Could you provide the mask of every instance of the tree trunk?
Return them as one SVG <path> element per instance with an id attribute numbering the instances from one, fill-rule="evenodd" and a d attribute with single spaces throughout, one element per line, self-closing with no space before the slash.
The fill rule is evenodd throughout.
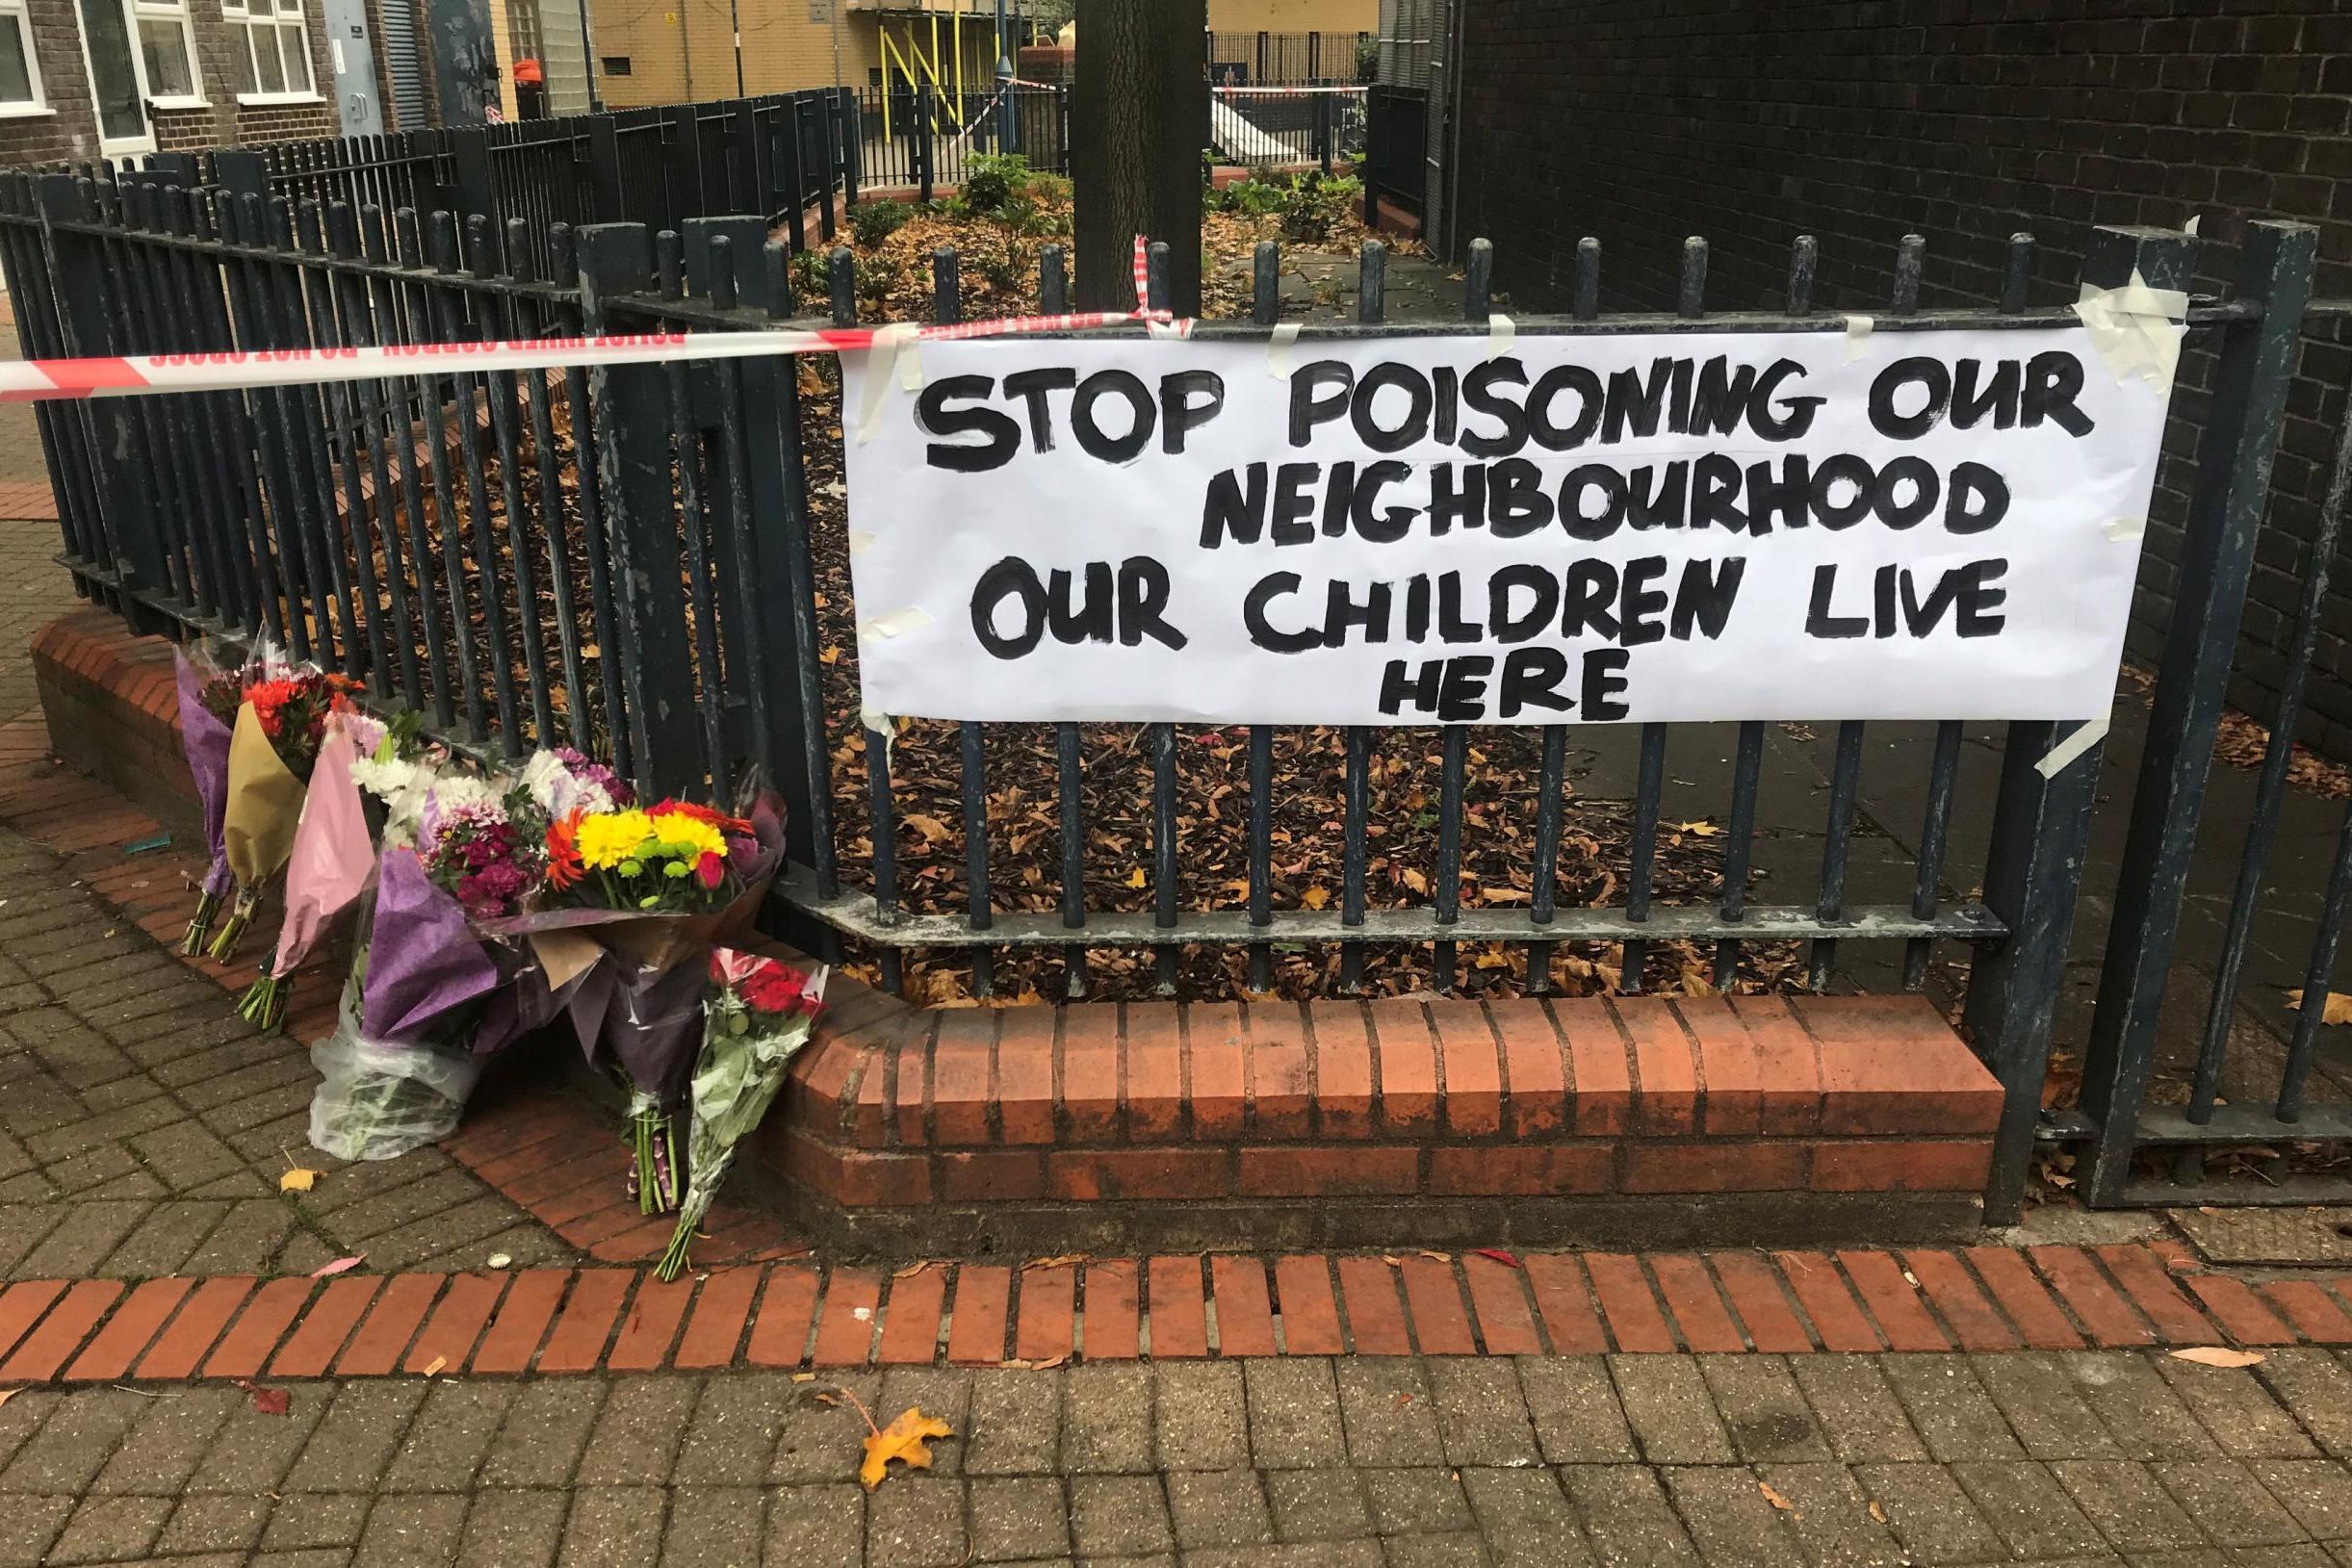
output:
<path id="1" fill-rule="evenodd" d="M 1076 0 L 1077 52 L 1073 98 L 1071 167 L 1074 185 L 1077 308 L 1095 310 L 1133 308 L 1132 249 L 1136 235 L 1170 244 L 1170 307 L 1179 315 L 1198 315 L 1201 297 L 1202 151 L 1207 129 L 1207 93 L 1203 65 L 1205 0 Z"/>

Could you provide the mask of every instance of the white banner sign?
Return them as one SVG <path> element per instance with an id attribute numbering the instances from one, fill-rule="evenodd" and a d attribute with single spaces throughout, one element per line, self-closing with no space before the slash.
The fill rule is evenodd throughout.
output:
<path id="1" fill-rule="evenodd" d="M 1286 344 L 1126 339 L 923 344 L 918 364 L 845 355 L 851 548 L 865 699 L 870 712 L 957 719 L 1406 724 L 1757 719 L 2086 718 L 2107 712 L 2166 412 L 2164 388 L 2069 330 L 1395 338 Z"/>

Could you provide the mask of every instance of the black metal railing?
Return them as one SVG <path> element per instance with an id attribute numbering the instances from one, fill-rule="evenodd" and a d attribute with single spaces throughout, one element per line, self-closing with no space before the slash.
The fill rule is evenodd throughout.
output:
<path id="1" fill-rule="evenodd" d="M 856 103 L 848 90 L 823 90 L 472 127 L 439 128 L 375 137 L 321 139 L 155 157 L 149 169 L 178 183 L 304 202 L 452 214 L 461 221 L 484 218 L 499 235 L 517 218 L 537 226 L 632 220 L 668 228 L 694 218 L 751 212 L 801 222 L 814 211 L 831 238 L 836 199 L 855 201 L 859 179 Z"/>
<path id="2" fill-rule="evenodd" d="M 726 793 L 757 771 L 788 797 L 790 862 L 774 912 L 803 939 L 872 962 L 886 985 L 936 994 L 1055 989 L 1072 997 L 1305 989 L 1556 990 L 1569 973 L 1614 988 L 1861 984 L 1961 989 L 1969 1034 L 2008 1092 L 1989 1207 L 2014 1214 L 2037 1134 L 2131 1141 L 2137 1107 L 2122 1081 L 2073 1132 L 2039 1116 L 2051 1031 L 2090 822 L 2098 758 L 2039 769 L 2068 726 L 2028 721 L 1968 737 L 2000 758 L 1982 866 L 1949 864 L 1966 781 L 1961 725 L 1882 726 L 1925 757 L 1899 837 L 1864 818 L 1864 726 L 1846 722 L 1828 739 L 1810 888 L 1762 900 L 1768 725 L 1245 731 L 1209 738 L 1166 726 L 867 724 L 859 714 L 838 393 L 825 363 L 782 357 L 589 370 L 426 373 L 360 383 L 44 404 L 39 410 L 69 568 L 81 589 L 146 629 L 267 639 L 356 676 L 456 744 L 495 758 L 560 742 L 603 753 L 651 791 Z M 171 165 L 98 181 L 59 173 L 0 176 L 0 251 L 29 355 L 200 351 L 667 329 L 736 330 L 797 317 L 788 250 L 762 215 L 570 225 L 192 187 Z M 2210 533 L 2215 604 L 2241 584 L 2311 260 L 2309 229 L 2257 225 L 2239 298 L 2189 311 L 2244 411 L 2210 432 L 2191 534 Z M 2210 744 L 2229 630 L 2209 615 L 2164 676 L 2143 789 L 2110 967 L 2148 953 L 2156 912 L 2180 898 L 2173 841 L 2199 803 L 2172 781 Z M 1577 248 L 1569 314 L 1516 319 L 1520 338 L 1844 325 L 1814 308 L 1815 244 L 1797 240 L 1778 315 L 1710 315 L 1703 241 L 1685 248 L 1675 314 L 1603 317 L 1597 242 Z M 1923 309 L 1918 238 L 1904 241 L 1881 333 L 1983 325 L 2027 333 L 2075 325 L 2070 313 L 2026 309 L 2030 240 L 2016 239 L 1999 310 Z M 2096 230 L 2083 281 L 2182 287 L 2193 240 L 2146 230 Z M 1684 767 L 1721 780 L 1723 819 L 1701 875 L 1676 868 L 1666 806 Z M 1387 333 L 1384 249 L 1364 246 L 1356 321 L 1306 323 L 1310 341 Z M 1264 338 L 1280 316 L 1279 252 L 1260 246 L 1251 319 L 1200 323 L 1203 338 Z M 1495 256 L 1482 242 L 1469 250 L 1461 320 L 1411 330 L 1488 333 Z M 1278 788 L 1328 789 L 1331 818 L 1277 827 Z M 1489 868 L 1530 889 L 1523 905 L 1463 899 L 1463 873 Z M 826 272 L 834 322 L 857 319 L 857 269 L 837 249 Z M 1571 765 L 1621 768 L 1626 799 L 1571 797 Z M 1067 308 L 1068 259 L 1047 246 L 1038 284 L 1044 310 Z M 961 314 L 958 257 L 934 256 L 935 314 Z M 1154 302 L 1165 300 L 1166 246 L 1152 250 Z M 1564 881 L 1572 839 L 1594 875 Z M 1516 811 L 1523 835 L 1487 831 Z"/>
<path id="3" fill-rule="evenodd" d="M 1021 154 L 1034 171 L 1069 172 L 1071 89 L 1061 86 L 1009 85 L 997 91 L 942 92 L 925 84 L 913 88 L 865 89 L 857 96 L 860 177 L 869 191 L 904 191 L 924 201 L 962 184 L 973 157 Z M 1294 169 L 1318 166 L 1327 172 L 1360 156 L 1366 145 L 1365 90 L 1335 83 L 1307 83 L 1278 90 L 1214 88 L 1202 142 L 1225 163 Z"/>

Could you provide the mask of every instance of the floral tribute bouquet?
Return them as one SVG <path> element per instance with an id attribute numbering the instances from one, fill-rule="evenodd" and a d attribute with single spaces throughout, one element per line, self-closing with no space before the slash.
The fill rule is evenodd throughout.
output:
<path id="1" fill-rule="evenodd" d="M 750 793 L 736 815 L 674 799 L 639 808 L 598 780 L 605 801 L 588 792 L 548 819 L 543 838 L 543 883 L 530 911 L 509 919 L 487 919 L 481 928 L 492 937 L 527 936 L 547 968 L 550 985 L 574 985 L 567 1006 L 584 1050 L 616 1070 L 628 1092 L 628 1134 L 635 1152 L 631 1182 L 642 1213 L 675 1210 L 682 1193 L 676 1124 L 703 1024 L 704 959 L 713 945 L 750 924 L 782 855 L 782 810 L 772 794 Z"/>
<path id="2" fill-rule="evenodd" d="M 543 887 L 545 834 L 553 811 L 611 803 L 609 773 L 575 754 L 538 753 L 518 774 L 486 776 L 461 770 L 395 737 L 351 770 L 357 784 L 377 800 L 384 816 L 375 901 L 354 962 L 336 1033 L 312 1048 L 323 1080 L 311 1105 L 312 1144 L 342 1159 L 386 1159 L 447 1135 L 454 1126 L 488 1057 L 528 1030 L 554 1019 L 582 971 L 576 966 L 559 976 L 534 948 L 486 934 L 483 922 L 512 919 Z"/>
<path id="3" fill-rule="evenodd" d="M 213 936 L 207 950 L 216 961 L 231 957 L 257 910 L 266 886 L 285 865 L 291 855 L 310 779 L 333 715 L 354 711 L 351 701 L 364 689 L 354 679 L 310 667 L 282 665 L 265 657 L 244 673 L 228 711 L 229 692 L 221 681 L 206 685 L 200 697 L 204 707 L 229 729 L 221 819 L 221 855 L 234 881 L 235 896 L 228 918 Z"/>
<path id="4" fill-rule="evenodd" d="M 820 1011 L 827 973 L 821 966 L 812 977 L 775 959 L 721 946 L 711 954 L 704 1037 L 690 1084 L 691 1118 L 687 1143 L 689 1169 L 673 1238 L 655 1271 L 662 1281 L 673 1280 L 687 1264 L 689 1246 L 732 1163 L 737 1145 L 759 1124 L 782 1086 L 790 1059 L 810 1039 Z"/>
<path id="5" fill-rule="evenodd" d="M 244 667 L 223 671 L 199 649 L 194 655 L 184 650 L 175 651 L 175 681 L 182 746 L 199 802 L 209 864 L 200 887 L 197 905 L 179 950 L 192 956 L 202 953 L 212 939 L 214 923 L 235 885 L 221 841 L 231 728 L 246 680 Z"/>
<path id="6" fill-rule="evenodd" d="M 275 1029 L 282 1020 L 292 989 L 292 973 L 343 913 L 359 899 L 375 876 L 375 853 L 354 770 L 360 758 L 384 740 L 384 725 L 355 709 L 330 713 L 308 782 L 286 864 L 284 920 L 271 959 L 238 1004 L 241 1015 L 265 1028 Z"/>

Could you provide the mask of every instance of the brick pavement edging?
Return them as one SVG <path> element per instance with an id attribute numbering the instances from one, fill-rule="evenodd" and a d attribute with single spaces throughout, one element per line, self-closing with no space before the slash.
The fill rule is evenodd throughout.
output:
<path id="1" fill-rule="evenodd" d="M 1477 1235 L 1532 1245 L 1957 1239 L 1973 1225 L 2002 1100 L 1998 1085 L 1943 1019 L 1920 997 L 1771 997 L 1106 1005 L 943 1011 L 912 1006 L 841 978 L 831 1015 L 746 1160 L 820 1234 L 853 1251 L 913 1257 L 1000 1246 L 1033 1251 L 1388 1245 Z M 142 795 L 182 787 L 168 644 L 131 635 L 102 610 L 60 616 L 37 636 L 32 655 L 52 732 L 67 759 Z M 558 1140 L 541 1139 L 538 1151 L 465 1134 L 452 1150 L 535 1213 L 579 1171 Z M 661 1224 L 602 1210 L 593 1223 L 568 1207 L 544 1219 L 605 1262 L 637 1261 L 660 1245 Z M 289 1029 L 306 1039 L 330 1023 L 337 960 L 326 954 Z"/>
<path id="2" fill-rule="evenodd" d="M 603 1269 L 271 1278 L 24 1281 L 0 1290 L 0 1384 L 268 1377 L 552 1375 L 682 1369 L 1059 1364 L 1073 1361 L 1354 1354 L 1775 1353 L 2114 1349 L 2196 1345 L 2352 1345 L 2352 1276 L 2249 1281 L 2203 1270 L 2179 1247 L 2162 1243 L 2070 1247 L 1616 1254 L 1198 1255 L 918 1265 L 893 1273 L 796 1262 L 724 1268 L 664 1285 L 645 1271 Z"/>

